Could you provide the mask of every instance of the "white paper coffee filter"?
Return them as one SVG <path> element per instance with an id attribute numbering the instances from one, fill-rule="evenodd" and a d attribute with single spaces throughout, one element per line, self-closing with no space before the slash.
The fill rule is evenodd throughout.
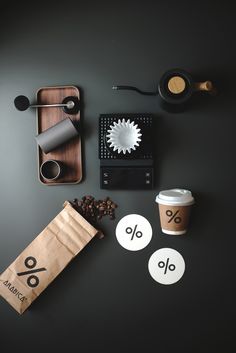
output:
<path id="1" fill-rule="evenodd" d="M 118 123 L 114 122 L 113 125 L 110 125 L 110 129 L 108 130 L 107 139 L 109 146 L 119 153 L 127 154 L 126 153 L 126 152 L 130 153 L 138 147 L 140 142 L 141 142 L 141 138 L 142 134 L 139 132 L 141 131 L 137 124 L 135 126 L 133 120 L 131 123 L 129 118 L 127 121 L 124 119 L 120 120 L 119 118 Z"/>

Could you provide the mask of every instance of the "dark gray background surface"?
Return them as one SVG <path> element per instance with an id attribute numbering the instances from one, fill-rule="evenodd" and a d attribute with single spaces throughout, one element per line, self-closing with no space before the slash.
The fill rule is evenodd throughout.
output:
<path id="1" fill-rule="evenodd" d="M 81 352 L 148 352 L 235 353 L 234 333 L 235 329 L 235 139 L 235 17 L 231 1 L 214 2 L 206 1 L 180 1 L 108 2 L 102 1 L 30 2 L 21 1 L 17 5 L 10 1 L 0 4 L 0 159 L 1 163 L 0 184 L 0 272 L 4 270 L 61 209 L 64 200 L 89 194 L 101 199 L 108 195 L 118 203 L 117 218 L 114 222 L 106 221 L 101 223 L 107 237 L 102 241 L 95 240 L 80 254 L 21 317 L 4 300 L 0 299 L 0 351 L 11 351 L 15 347 L 34 352 L 49 348 L 68 352 L 72 348 Z M 75 186 L 44 187 L 37 179 L 36 144 L 34 138 L 36 131 L 35 112 L 31 110 L 21 113 L 14 108 L 13 101 L 18 94 L 25 94 L 33 101 L 37 89 L 42 86 L 74 84 L 82 88 L 84 97 L 85 155 L 85 176 L 83 182 Z M 99 113 L 147 112 L 155 113 L 157 122 L 156 137 L 157 169 L 155 190 L 150 191 L 103 191 L 99 189 L 98 128 Z M 157 98 L 141 96 L 131 92 L 115 92 L 111 90 L 112 84 L 132 84 L 147 90 L 155 89 L 161 74 L 172 67 L 181 67 L 191 72 L 199 79 L 213 79 L 221 93 L 216 97 L 198 97 L 189 111 L 176 115 L 165 112 L 161 109 Z M 190 188 L 196 199 L 189 230 L 186 236 L 178 237 L 162 235 L 154 199 L 159 190 L 173 187 Z M 171 286 L 162 286 L 152 280 L 147 269 L 148 258 L 160 247 L 171 247 L 181 252 L 186 262 L 186 273 L 180 282 Z M 119 219 L 130 213 L 142 214 L 151 222 L 153 229 L 153 240 L 143 251 L 130 252 L 120 247 L 115 238 L 115 228 Z"/>

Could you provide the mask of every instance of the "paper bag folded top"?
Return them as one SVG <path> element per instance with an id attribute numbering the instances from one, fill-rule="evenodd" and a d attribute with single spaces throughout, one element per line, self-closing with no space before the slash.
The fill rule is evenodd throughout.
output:
<path id="1" fill-rule="evenodd" d="M 64 208 L 15 260 L 0 276 L 0 295 L 7 300 L 18 313 L 22 314 L 31 304 L 57 276 L 67 265 L 87 244 L 98 232 L 93 226 L 89 223 L 66 201 L 64 204 Z"/>

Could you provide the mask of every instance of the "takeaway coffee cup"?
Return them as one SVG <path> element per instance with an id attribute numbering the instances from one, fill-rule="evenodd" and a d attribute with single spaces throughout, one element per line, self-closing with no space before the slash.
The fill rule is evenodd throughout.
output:
<path id="1" fill-rule="evenodd" d="M 174 235 L 178 235 L 185 234 L 187 230 L 191 208 L 194 203 L 194 199 L 191 192 L 189 190 L 181 189 L 176 188 L 168 190 L 160 191 L 156 198 L 156 203 L 158 203 L 160 218 L 161 227 L 163 233 Z"/>

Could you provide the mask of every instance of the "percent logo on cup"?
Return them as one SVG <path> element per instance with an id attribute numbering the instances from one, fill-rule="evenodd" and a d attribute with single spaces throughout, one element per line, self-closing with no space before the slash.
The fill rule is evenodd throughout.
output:
<path id="1" fill-rule="evenodd" d="M 33 288 L 37 287 L 39 283 L 39 278 L 36 276 L 31 274 L 45 271 L 46 271 L 46 268 L 39 268 L 35 269 L 37 262 L 35 258 L 31 256 L 30 256 L 25 259 L 24 263 L 26 267 L 27 268 L 31 270 L 17 273 L 18 276 L 25 276 L 30 275 L 27 279 L 27 283 L 29 287 Z"/>
<path id="2" fill-rule="evenodd" d="M 162 284 L 166 285 L 173 284 L 180 280 L 183 275 L 185 271 L 185 262 L 181 254 L 177 251 L 173 249 L 169 248 L 162 248 L 153 253 L 149 260 L 148 266 L 149 272 L 152 278 L 156 281 Z"/>
<path id="3" fill-rule="evenodd" d="M 148 245 L 151 240 L 152 236 L 152 229 L 151 225 L 148 220 L 144 217 L 140 215 L 136 214 L 131 214 L 122 218 L 118 223 L 116 229 L 116 236 L 118 241 L 121 246 L 128 250 L 132 251 L 136 251 L 140 250 L 144 248 Z"/>
<path id="4" fill-rule="evenodd" d="M 172 212 L 171 210 L 167 210 L 166 213 L 166 214 L 169 218 L 168 223 L 171 223 L 172 221 L 176 223 L 177 224 L 181 223 L 182 220 L 181 217 L 177 216 L 177 215 L 179 212 L 179 210 L 175 211 L 177 212 Z"/>

